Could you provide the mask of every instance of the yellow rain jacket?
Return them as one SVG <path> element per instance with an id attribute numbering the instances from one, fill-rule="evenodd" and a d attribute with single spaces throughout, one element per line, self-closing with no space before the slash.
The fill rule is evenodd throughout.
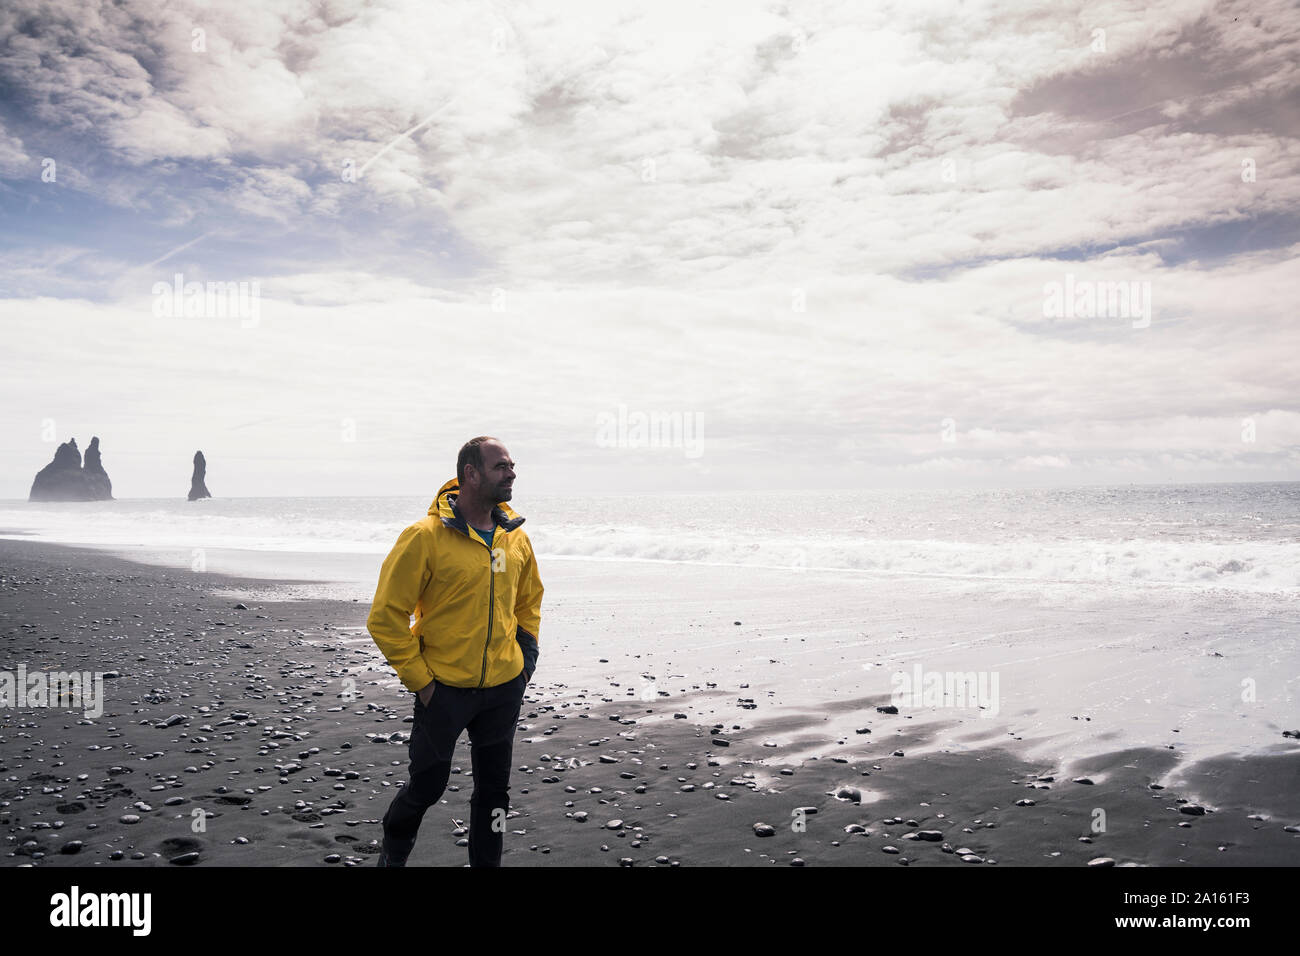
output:
<path id="1" fill-rule="evenodd" d="M 525 520 L 502 501 L 491 512 L 496 529 L 491 550 L 468 526 L 457 510 L 458 482 L 454 477 L 440 488 L 425 518 L 405 528 L 383 563 L 366 628 L 406 688 L 416 692 L 434 680 L 457 687 L 480 688 L 501 685 L 535 669 L 543 588 L 529 537 L 519 527 Z"/>

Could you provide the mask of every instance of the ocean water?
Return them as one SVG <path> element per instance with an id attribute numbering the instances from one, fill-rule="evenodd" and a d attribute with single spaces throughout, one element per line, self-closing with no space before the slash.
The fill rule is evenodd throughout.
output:
<path id="1" fill-rule="evenodd" d="M 812 494 L 772 493 L 518 498 L 511 504 L 528 519 L 525 526 L 541 558 L 603 562 L 640 561 L 803 570 L 832 569 L 872 576 L 947 579 L 976 587 L 1033 582 L 1072 582 L 1111 588 L 1185 588 L 1300 595 L 1300 482 L 1096 487 L 1027 490 L 863 491 Z M 426 497 L 288 497 L 216 498 L 192 503 L 181 499 L 124 499 L 107 502 L 54 504 L 0 500 L 0 535 L 142 553 L 188 553 L 202 548 L 269 557 L 278 553 L 358 556 L 355 566 L 374 569 L 404 526 L 424 516 L 433 495 Z M 248 574 L 266 566 L 250 560 Z"/>

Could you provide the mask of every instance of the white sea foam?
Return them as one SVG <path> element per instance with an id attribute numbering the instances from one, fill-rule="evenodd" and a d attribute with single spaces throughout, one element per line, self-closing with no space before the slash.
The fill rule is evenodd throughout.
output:
<path id="1" fill-rule="evenodd" d="M 790 536 L 776 540 L 665 533 L 639 529 L 616 531 L 589 528 L 547 529 L 532 535 L 540 555 L 601 560 L 641 560 L 790 569 L 794 573 L 814 571 L 846 571 L 868 574 L 1015 582 L 1019 581 L 1070 582 L 1103 585 L 1169 585 L 1274 592 L 1300 589 L 1300 542 L 1168 542 L 1139 539 L 1108 541 L 1086 539 L 1046 542 L 1020 540 L 997 544 L 937 540 Z"/>

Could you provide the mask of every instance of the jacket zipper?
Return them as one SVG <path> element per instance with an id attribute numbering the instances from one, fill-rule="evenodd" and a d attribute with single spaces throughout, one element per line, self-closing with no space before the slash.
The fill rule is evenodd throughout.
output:
<path id="1" fill-rule="evenodd" d="M 492 548 L 480 538 L 479 540 L 487 550 L 490 588 L 489 597 L 489 611 L 487 631 L 483 653 L 480 681 L 477 689 L 482 689 L 485 679 L 487 653 L 491 638 L 492 625 L 493 621 L 495 574 L 492 567 Z M 495 533 L 492 539 L 495 543 Z"/>

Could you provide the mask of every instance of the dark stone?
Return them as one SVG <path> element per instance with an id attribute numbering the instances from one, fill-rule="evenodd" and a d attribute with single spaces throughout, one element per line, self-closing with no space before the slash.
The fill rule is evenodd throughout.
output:
<path id="1" fill-rule="evenodd" d="M 84 466 L 75 438 L 59 446 L 51 462 L 36 474 L 29 496 L 29 501 L 80 501 L 113 500 L 111 482 L 102 465 L 98 437 L 93 437 L 85 455 Z"/>
<path id="2" fill-rule="evenodd" d="M 196 451 L 193 461 L 193 470 L 190 490 L 188 496 L 188 501 L 194 501 L 203 498 L 209 498 L 211 495 L 205 484 L 206 468 L 206 459 L 201 451 Z"/>

